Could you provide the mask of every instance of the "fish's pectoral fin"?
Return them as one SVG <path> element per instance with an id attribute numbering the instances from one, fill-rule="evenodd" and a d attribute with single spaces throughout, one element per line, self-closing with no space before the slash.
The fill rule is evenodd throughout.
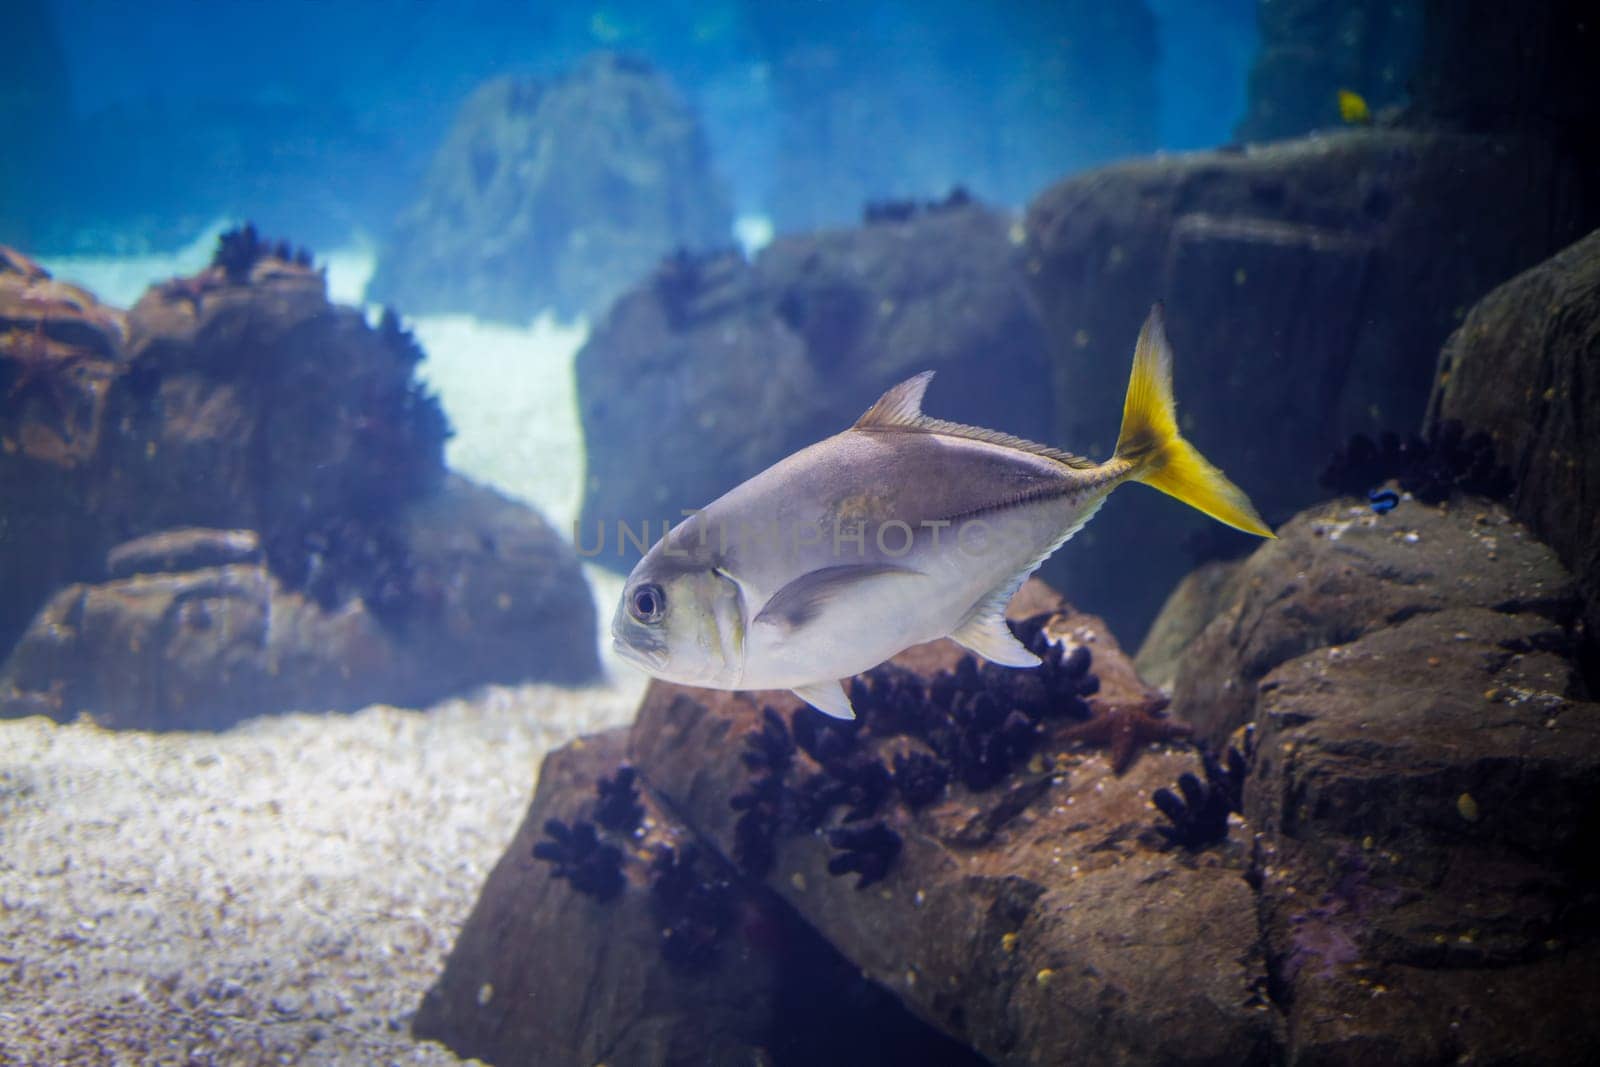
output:
<path id="1" fill-rule="evenodd" d="M 829 680 L 793 689 L 794 693 L 816 709 L 834 718 L 852 721 L 855 717 L 854 710 L 841 682 L 837 680 Z"/>
<path id="2" fill-rule="evenodd" d="M 779 625 L 791 630 L 804 625 L 817 617 L 830 602 L 845 592 L 875 578 L 897 575 L 912 576 L 920 575 L 919 571 L 888 564 L 850 564 L 826 567 L 801 575 L 778 590 L 764 605 L 752 621 L 752 625 L 763 623 Z"/>
<path id="3" fill-rule="evenodd" d="M 922 372 L 890 389 L 854 423 L 854 428 L 889 427 L 913 427 L 919 425 L 923 417 L 921 409 L 924 394 L 935 373 L 931 370 Z"/>
<path id="4" fill-rule="evenodd" d="M 1038 666 L 1041 662 L 1040 658 L 1020 643 L 1011 631 L 1002 614 L 992 610 L 981 614 L 975 613 L 957 630 L 950 635 L 951 639 L 989 661 L 1004 666 L 1021 668 Z M 989 607 L 987 602 L 979 608 Z"/>

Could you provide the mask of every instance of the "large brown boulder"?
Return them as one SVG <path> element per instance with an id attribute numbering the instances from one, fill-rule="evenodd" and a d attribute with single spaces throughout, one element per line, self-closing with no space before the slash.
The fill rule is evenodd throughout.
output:
<path id="1" fill-rule="evenodd" d="M 577 683 L 598 673 L 592 598 L 568 547 L 534 512 L 453 475 L 444 487 L 407 511 L 398 526 L 396 554 L 405 560 L 403 602 L 381 606 L 359 597 L 329 606 L 304 589 L 291 588 L 269 567 L 256 532 L 187 528 L 149 535 L 111 550 L 103 582 L 68 584 L 40 610 L 0 669 L 0 718 L 40 713 L 65 722 L 85 713 L 107 727 L 153 729 L 219 729 L 254 715 L 294 709 L 352 709 L 376 702 L 419 707 L 474 686 L 537 679 Z"/>
<path id="2" fill-rule="evenodd" d="M 1004 216 L 959 198 L 947 204 L 882 218 L 861 227 L 779 239 L 748 263 L 737 255 L 669 259 L 647 283 L 620 299 L 577 356 L 576 376 L 587 463 L 579 547 L 592 551 L 601 526 L 607 538 L 597 562 L 625 569 L 631 561 L 616 542 L 616 522 L 638 526 L 679 520 L 682 508 L 699 508 L 786 455 L 848 427 L 887 389 L 925 369 L 939 372 L 928 399 L 929 413 L 1036 438 L 1047 429 L 1049 400 L 1037 386 L 1047 373 L 1042 334 L 1016 263 L 1011 224 Z"/>
<path id="3" fill-rule="evenodd" d="M 1585 598 L 1591 681 L 1600 681 L 1600 431 L 1594 414 L 1600 410 L 1600 234 L 1599 230 L 1492 292 L 1475 306 L 1440 354 L 1437 384 L 1427 418 L 1431 427 L 1452 419 L 1492 436 L 1500 459 L 1509 464 L 1517 484 L 1513 509 L 1539 537 L 1549 543 L 1576 576 Z"/>
<path id="4" fill-rule="evenodd" d="M 110 444 L 106 430 L 108 404 L 115 381 L 127 368 L 125 316 L 82 289 L 56 279 L 24 255 L 0 245 L 0 501 L 0 655 L 10 646 L 52 588 L 82 573 L 83 561 L 103 555 L 111 535 L 85 511 L 82 502 L 96 457 Z"/>
<path id="5" fill-rule="evenodd" d="M 1245 489 L 1269 521 L 1279 522 L 1322 496 L 1315 481 L 1335 447 L 1352 433 L 1415 427 L 1426 407 L 1437 350 L 1473 300 L 1587 231 L 1600 210 L 1584 172 L 1549 141 L 1373 129 L 1338 133 L 1263 147 L 1141 160 L 1069 179 L 1040 194 L 1028 210 L 1026 251 L 1032 287 L 1047 326 L 1056 401 L 1051 443 L 1097 458 L 1114 444 L 1134 338 L 1153 301 L 1165 300 L 1182 424 L 1198 447 Z M 1045 568 L 1045 576 L 1131 641 L 1141 636 L 1161 601 L 1196 559 L 1214 555 L 1210 520 L 1148 492 L 1116 493 L 1099 517 Z"/>
<path id="6" fill-rule="evenodd" d="M 729 196 L 712 170 L 706 138 L 695 113 L 670 81 L 641 60 L 604 52 L 586 57 L 570 74 L 550 81 L 505 76 L 486 83 L 466 103 L 433 161 L 415 202 L 401 214 L 369 286 L 369 298 L 404 306 L 412 313 L 460 312 L 523 324 L 547 308 L 564 317 L 601 315 L 616 295 L 646 275 L 660 258 L 678 248 L 722 248 L 732 241 Z"/>
<path id="7" fill-rule="evenodd" d="M 716 971 L 677 969 L 660 952 L 662 922 L 652 907 L 647 862 L 625 864 L 613 898 L 580 893 L 532 855 L 550 819 L 572 826 L 591 818 L 596 781 L 615 772 L 626 751 L 625 730 L 590 737 L 552 753 L 542 762 L 535 797 L 507 852 L 492 871 L 440 977 L 419 1008 L 413 1028 L 417 1037 L 439 1041 L 463 1056 L 500 1064 L 544 1065 L 597 1064 L 666 1064 L 759 1062 L 755 1047 L 767 1024 L 776 990 L 778 960 L 744 945 L 721 950 Z M 643 857 L 660 848 L 683 849 L 689 835 L 648 795 L 641 798 L 641 830 L 617 838 Z"/>

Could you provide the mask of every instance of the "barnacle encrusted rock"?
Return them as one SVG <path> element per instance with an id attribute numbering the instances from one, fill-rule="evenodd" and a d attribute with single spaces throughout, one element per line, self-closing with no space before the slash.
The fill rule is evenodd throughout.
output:
<path id="1" fill-rule="evenodd" d="M 1600 706 L 1587 701 L 1575 659 L 1579 605 L 1575 583 L 1550 550 L 1496 503 L 1465 496 L 1439 508 L 1405 500 L 1384 515 L 1350 499 L 1326 503 L 1299 516 L 1228 576 L 1216 617 L 1178 656 L 1174 709 L 1213 739 L 1248 721 L 1257 734 L 1256 766 L 1243 792 L 1246 821 L 1258 829 L 1259 906 L 1273 998 L 1286 1019 L 1286 1056 L 1309 1062 L 1426 1062 L 1449 1058 L 1551 1063 L 1584 1061 L 1600 1049 L 1600 1028 L 1584 999 L 1600 978 L 1600 948 L 1587 917 L 1595 905 L 1594 857 L 1600 845 Z"/>
<path id="2" fill-rule="evenodd" d="M 1280 538 L 1260 548 L 1226 579 L 1227 599 L 1218 602 L 1211 620 L 1180 653 L 1173 691 L 1175 712 L 1215 745 L 1236 728 L 1254 719 L 1260 681 L 1269 671 L 1301 655 L 1342 645 L 1415 616 L 1459 608 L 1506 614 L 1530 614 L 1559 627 L 1575 622 L 1579 608 L 1575 584 L 1551 551 L 1496 503 L 1466 496 L 1439 508 L 1407 501 L 1379 516 L 1365 503 L 1346 498 L 1310 508 L 1280 529 Z"/>
<path id="3" fill-rule="evenodd" d="M 0 718 L 40 713 L 65 722 L 87 713 L 104 726 L 152 729 L 216 729 L 254 715 L 294 708 L 351 709 L 378 702 L 420 707 L 477 684 L 520 681 L 535 673 L 556 681 L 583 682 L 595 672 L 591 600 L 564 542 L 529 509 L 452 474 L 442 488 L 402 513 L 395 524 L 407 566 L 404 625 L 388 625 L 371 590 L 347 603 L 324 605 L 310 591 L 291 587 L 269 566 L 255 531 L 183 529 L 148 535 L 111 550 L 104 580 L 69 584 L 49 598 L 0 667 Z"/>

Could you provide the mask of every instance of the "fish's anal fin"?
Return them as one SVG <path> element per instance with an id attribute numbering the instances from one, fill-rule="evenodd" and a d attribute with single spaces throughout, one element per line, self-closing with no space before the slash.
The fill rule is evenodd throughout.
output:
<path id="1" fill-rule="evenodd" d="M 986 602 L 957 630 L 950 635 L 951 639 L 993 663 L 1003 666 L 1020 668 L 1035 667 L 1041 663 L 1040 658 L 1020 643 L 1011 631 L 1002 615 L 990 608 L 990 602 Z"/>
<path id="2" fill-rule="evenodd" d="M 818 710 L 834 718 L 852 721 L 855 717 L 853 708 L 841 682 L 837 680 L 829 680 L 793 689 L 796 695 Z"/>
<path id="3" fill-rule="evenodd" d="M 924 395 L 935 372 L 930 370 L 922 372 L 890 389 L 856 421 L 853 428 L 892 427 L 912 427 L 920 425 L 923 416 L 921 408 Z"/>

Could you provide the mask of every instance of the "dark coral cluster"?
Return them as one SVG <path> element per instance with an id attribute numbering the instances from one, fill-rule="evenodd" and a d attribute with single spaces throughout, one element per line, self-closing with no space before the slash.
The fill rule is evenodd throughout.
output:
<path id="1" fill-rule="evenodd" d="M 896 796 L 912 812 L 939 801 L 952 780 L 976 791 L 990 789 L 1031 761 L 1049 724 L 1083 719 L 1090 714 L 1086 698 L 1099 690 L 1088 647 L 1077 646 L 1069 652 L 1045 633 L 1048 613 L 1011 625 L 1016 636 L 1042 659 L 1038 670 L 1021 671 L 980 663 L 970 654 L 925 685 L 914 673 L 889 663 L 851 681 L 851 698 L 858 717 L 851 722 L 825 718 L 809 708 L 797 708 L 789 725 L 771 707 L 763 709 L 761 726 L 746 739 L 745 765 L 753 772 L 744 789 L 729 799 L 739 816 L 734 831 L 734 860 L 747 875 L 764 878 L 775 862 L 777 841 L 783 834 L 823 830 L 842 811 L 827 838 L 839 852 L 829 866 L 833 874 L 857 873 L 863 886 L 883 878 L 899 851 L 899 836 L 876 818 Z M 890 765 L 864 739 L 900 739 Z M 803 753 L 817 770 L 796 771 L 795 753 Z"/>
<path id="2" fill-rule="evenodd" d="M 774 709 L 769 706 L 762 708 L 762 727 L 747 739 L 743 762 L 755 773 L 744 790 L 730 798 L 730 806 L 742 813 L 734 826 L 733 860 L 745 874 L 757 878 L 765 877 L 775 861 L 777 837 L 784 822 L 787 802 L 784 780 L 793 761 L 795 747 L 786 724 Z"/>
<path id="3" fill-rule="evenodd" d="M 1323 487 L 1341 494 L 1365 495 L 1392 478 L 1405 490 L 1422 503 L 1439 504 L 1458 492 L 1498 499 L 1509 497 L 1516 485 L 1508 468 L 1498 463 L 1491 438 L 1482 431 L 1466 434 L 1461 422 L 1453 420 L 1444 423 L 1428 438 L 1413 434 L 1403 438 L 1392 432 L 1383 433 L 1376 442 L 1358 433 L 1336 452 L 1318 480 Z"/>
<path id="4" fill-rule="evenodd" d="M 737 890 L 732 880 L 715 868 L 720 866 L 715 860 L 704 856 L 695 844 L 687 844 L 678 849 L 663 845 L 658 851 L 650 869 L 652 912 L 660 928 L 660 950 L 667 963 L 686 971 L 704 971 L 716 962 L 718 944 L 736 920 Z"/>
<path id="5" fill-rule="evenodd" d="M 1244 751 L 1230 743 L 1220 762 L 1208 752 L 1202 752 L 1204 783 L 1192 773 L 1184 773 L 1177 782 L 1178 792 L 1165 788 L 1157 789 L 1150 799 L 1171 824 L 1155 828 L 1171 844 L 1194 852 L 1227 839 L 1229 814 L 1243 812 L 1243 789 L 1249 766 L 1250 735 L 1247 731 Z"/>
<path id="6" fill-rule="evenodd" d="M 417 604 L 413 583 L 414 569 L 399 515 L 404 506 L 434 490 L 444 476 L 443 447 L 453 432 L 437 398 L 413 374 L 425 353 L 394 312 L 386 308 L 375 330 L 383 351 L 393 356 L 396 366 L 357 383 L 337 381 L 318 382 L 337 405 L 327 414 L 348 433 L 349 444 L 341 479 L 345 487 L 337 509 L 318 508 L 307 514 L 282 512 L 263 532 L 269 565 L 288 589 L 304 591 L 328 611 L 359 596 L 381 621 L 397 626 Z"/>
<path id="7" fill-rule="evenodd" d="M 718 944 L 735 923 L 739 890 L 727 865 L 692 843 L 677 848 L 659 844 L 647 872 L 652 913 L 660 931 L 660 951 L 670 965 L 688 971 L 702 971 L 715 964 Z M 553 818 L 544 824 L 545 838 L 533 846 L 533 857 L 553 865 L 551 876 L 568 880 L 575 890 L 605 903 L 619 896 L 628 884 L 624 869 L 631 855 L 606 837 L 607 833 L 627 840 L 637 836 L 645 817 L 636 769 L 624 762 L 610 775 L 597 778 L 592 820 L 579 819 L 569 823 Z"/>
<path id="8" fill-rule="evenodd" d="M 921 217 L 971 205 L 974 201 L 970 192 L 961 186 L 955 186 L 943 200 L 894 199 L 868 202 L 863 209 L 862 220 L 866 225 L 909 222 Z"/>
<path id="9" fill-rule="evenodd" d="M 626 885 L 622 872 L 623 854 L 616 846 L 601 840 L 593 823 L 581 820 L 570 824 L 552 818 L 545 823 L 544 830 L 547 839 L 537 843 L 532 850 L 532 857 L 553 864 L 552 876 L 568 880 L 576 891 L 603 901 L 615 898 Z"/>
<path id="10" fill-rule="evenodd" d="M 264 548 L 270 568 L 286 588 L 303 592 L 328 612 L 359 597 L 375 617 L 391 625 L 399 625 L 414 606 L 414 566 L 406 538 L 395 522 L 384 519 L 364 519 L 346 516 L 329 516 L 297 523 L 286 522 L 267 531 Z"/>
<path id="11" fill-rule="evenodd" d="M 903 846 L 900 835 L 879 821 L 863 827 L 841 827 L 830 830 L 827 836 L 830 845 L 839 852 L 829 860 L 828 869 L 830 875 L 839 876 L 850 873 L 858 874 L 856 889 L 863 889 L 884 878 Z"/>
<path id="12" fill-rule="evenodd" d="M 595 811 L 595 820 L 601 827 L 621 834 L 633 834 L 640 826 L 645 813 L 636 786 L 637 773 L 633 767 L 623 763 L 611 777 L 600 777 L 596 785 L 597 801 Z"/>
<path id="13" fill-rule="evenodd" d="M 303 248 L 295 248 L 285 241 L 272 242 L 263 238 L 251 222 L 241 227 L 225 232 L 220 236 L 211 263 L 212 267 L 221 268 L 229 283 L 240 284 L 247 282 L 255 265 L 263 259 L 273 258 L 308 269 L 312 264 L 311 252 Z"/>
<path id="14" fill-rule="evenodd" d="M 645 817 L 636 786 L 636 770 L 623 763 L 611 776 L 601 776 L 596 783 L 596 800 L 591 820 L 577 820 L 569 824 L 553 818 L 543 828 L 547 839 L 537 843 L 532 850 L 533 857 L 555 865 L 551 876 L 567 879 L 577 891 L 604 901 L 614 898 L 626 886 L 622 869 L 626 857 L 619 847 L 602 839 L 600 830 L 631 837 Z"/>

